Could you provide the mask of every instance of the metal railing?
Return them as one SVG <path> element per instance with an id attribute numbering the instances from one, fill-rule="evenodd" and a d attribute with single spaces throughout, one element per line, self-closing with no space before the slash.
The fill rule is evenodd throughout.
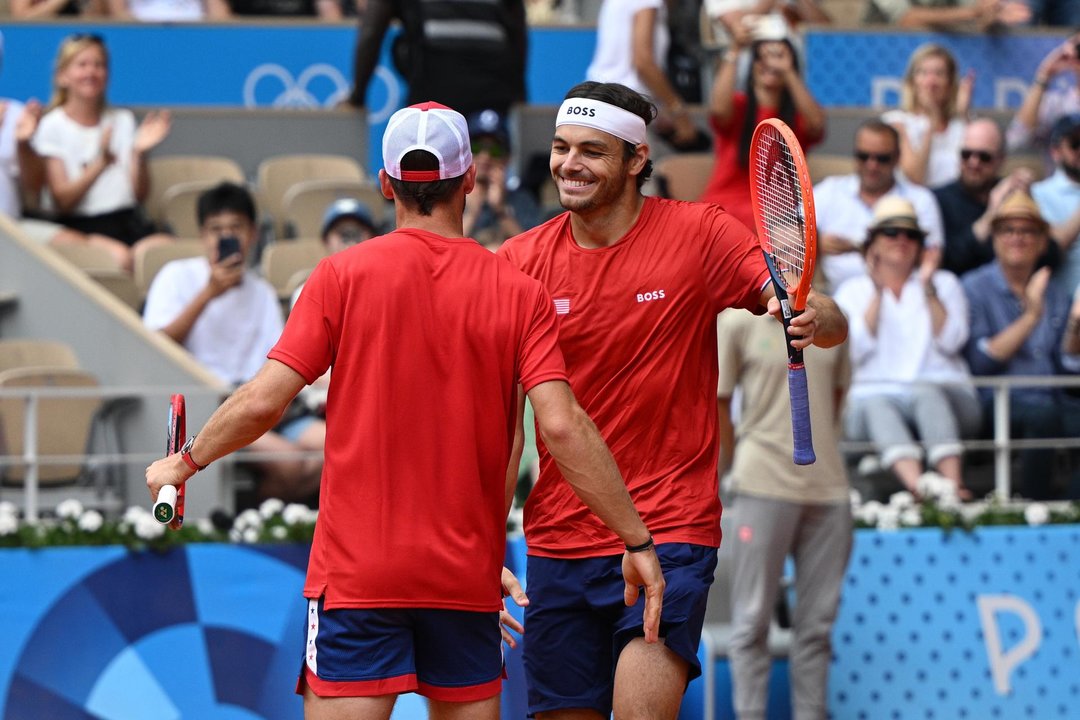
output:
<path id="1" fill-rule="evenodd" d="M 24 516 L 31 522 L 39 517 L 40 467 L 47 465 L 81 464 L 85 467 L 112 468 L 130 464 L 147 465 L 162 456 L 157 451 L 125 452 L 120 449 L 122 441 L 115 426 L 103 430 L 117 435 L 105 452 L 90 452 L 74 455 L 40 455 L 39 447 L 38 409 L 43 398 L 91 398 L 103 400 L 105 412 L 114 416 L 123 413 L 127 406 L 153 398 L 166 398 L 174 392 L 182 392 L 187 396 L 208 395 L 221 396 L 220 391 L 204 387 L 168 389 L 157 386 L 52 387 L 0 388 L 0 399 L 20 398 L 25 402 L 23 452 L 18 455 L 0 454 L 0 476 L 9 466 L 24 466 L 26 470 L 22 485 L 24 497 Z M 989 440 L 969 440 L 962 443 L 967 450 L 992 450 L 994 454 L 994 493 L 1003 501 L 1010 497 L 1012 481 L 1010 456 L 1012 451 L 1026 449 L 1080 448 L 1080 438 L 1052 438 L 1025 440 L 1009 439 L 1010 404 L 1009 390 L 1024 387 L 1080 388 L 1080 376 L 982 376 L 971 379 L 976 387 L 990 388 L 993 393 L 993 437 Z M 269 454 L 247 451 L 221 459 L 227 474 L 232 475 L 237 465 L 271 459 L 305 459 L 321 456 L 318 452 L 302 451 Z M 870 443 L 843 441 L 839 449 L 845 453 L 871 452 L 875 449 Z M 118 423 L 118 417 L 103 417 L 100 410 L 96 423 Z M 166 424 L 162 416 L 162 439 Z M 188 428 L 191 433 L 199 428 Z"/>

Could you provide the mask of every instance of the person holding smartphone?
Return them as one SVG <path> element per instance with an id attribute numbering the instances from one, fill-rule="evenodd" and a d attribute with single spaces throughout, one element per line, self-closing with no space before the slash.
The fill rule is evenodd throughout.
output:
<path id="1" fill-rule="evenodd" d="M 274 287 L 247 266 L 247 257 L 257 238 L 256 212 L 253 197 L 244 187 L 224 182 L 200 195 L 197 206 L 198 220 L 206 256 L 171 261 L 162 268 L 151 283 L 143 313 L 144 325 L 177 341 L 226 384 L 239 385 L 253 378 L 280 335 L 284 325 L 281 308 Z M 257 494 L 261 500 L 270 497 L 312 504 L 316 503 L 322 460 L 304 460 L 301 451 L 322 451 L 325 438 L 325 421 L 303 412 L 287 413 L 285 420 L 250 446 L 256 453 L 281 456 L 253 464 L 258 472 Z"/>

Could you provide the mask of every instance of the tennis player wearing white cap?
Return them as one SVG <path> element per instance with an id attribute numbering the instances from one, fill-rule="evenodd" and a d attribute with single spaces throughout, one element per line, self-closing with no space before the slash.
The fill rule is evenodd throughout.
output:
<path id="1" fill-rule="evenodd" d="M 394 113 L 384 136 L 380 189 L 395 202 L 397 229 L 326 258 L 314 270 L 264 368 L 213 415 L 189 451 L 205 465 L 245 444 L 273 424 L 299 390 L 333 367 L 327 405 L 326 457 L 318 518 L 306 579 L 306 647 L 298 684 L 308 720 L 387 720 L 399 693 L 414 691 L 428 698 L 429 717 L 439 720 L 497 720 L 502 673 L 500 614 L 503 591 L 500 572 L 505 550 L 505 522 L 517 472 L 509 475 L 517 384 L 522 384 L 534 404 L 540 430 L 576 492 L 628 546 L 645 543 L 650 535 L 634 508 L 610 453 L 571 393 L 558 347 L 554 308 L 542 286 L 462 234 L 462 208 L 475 176 L 465 118 L 446 107 L 426 102 Z M 656 637 L 664 582 L 656 555 L 652 551 L 626 555 L 627 593 L 632 602 L 643 584 L 647 595 L 646 634 Z M 181 484 L 193 471 L 174 455 L 149 467 L 146 478 L 153 497 L 164 484 Z M 514 601 L 527 602 L 517 586 Z"/>

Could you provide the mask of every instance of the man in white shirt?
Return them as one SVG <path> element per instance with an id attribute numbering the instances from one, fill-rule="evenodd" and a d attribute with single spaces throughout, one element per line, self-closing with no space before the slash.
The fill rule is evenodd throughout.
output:
<path id="1" fill-rule="evenodd" d="M 914 206 L 920 226 L 926 233 L 926 247 L 943 247 L 944 242 L 940 209 L 931 191 L 908 181 L 898 172 L 899 136 L 893 127 L 876 118 L 865 121 L 856 132 L 854 147 L 856 170 L 854 174 L 824 178 L 813 188 L 818 228 L 818 246 L 821 257 L 820 265 L 829 286 L 834 291 L 844 280 L 865 274 L 865 265 L 861 250 L 871 223 L 875 202 L 887 195 L 896 195 L 906 199 Z"/>
<path id="2" fill-rule="evenodd" d="M 145 326 L 162 332 L 186 348 L 224 382 L 235 386 L 253 378 L 283 330 L 282 310 L 272 285 L 246 266 L 246 257 L 256 238 L 255 204 L 247 190 L 231 183 L 223 183 L 205 192 L 198 200 L 198 218 L 207 256 L 173 261 L 163 267 L 151 283 L 143 313 Z M 260 471 L 258 494 L 261 498 L 276 497 L 289 501 L 312 501 L 317 494 L 322 462 L 295 457 L 301 451 L 322 451 L 325 438 L 325 421 L 301 413 L 299 417 L 290 417 L 250 446 L 258 453 L 283 453 L 286 457 L 255 463 Z"/>

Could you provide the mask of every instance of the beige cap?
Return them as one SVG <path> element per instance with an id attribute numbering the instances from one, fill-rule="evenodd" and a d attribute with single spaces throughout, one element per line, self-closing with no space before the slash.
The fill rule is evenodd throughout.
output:
<path id="1" fill-rule="evenodd" d="M 872 219 L 869 229 L 871 233 L 884 228 L 901 228 L 923 232 L 919 225 L 916 212 L 911 202 L 901 197 L 894 195 L 887 195 L 879 200 L 874 206 Z"/>
<path id="2" fill-rule="evenodd" d="M 1017 190 L 1007 196 L 997 209 L 993 217 L 993 224 L 1010 219 L 1025 219 L 1037 223 L 1044 231 L 1050 227 L 1041 214 L 1038 206 L 1029 194 L 1022 190 Z"/>

